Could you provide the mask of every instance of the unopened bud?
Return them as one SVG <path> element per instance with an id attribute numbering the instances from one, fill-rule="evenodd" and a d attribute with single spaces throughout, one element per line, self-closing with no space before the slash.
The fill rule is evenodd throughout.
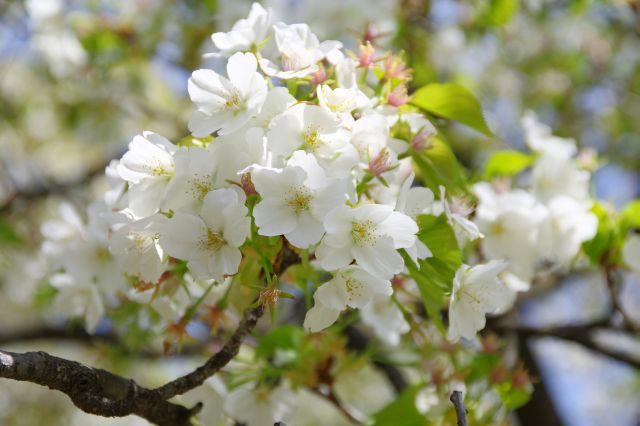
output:
<path id="1" fill-rule="evenodd" d="M 319 85 L 323 83 L 327 80 L 327 76 L 326 71 L 323 66 L 320 66 L 319 70 L 312 74 L 311 77 L 311 83 L 314 85 Z"/>
<path id="2" fill-rule="evenodd" d="M 408 103 L 409 99 L 406 86 L 404 85 L 398 85 L 393 91 L 388 94 L 387 99 L 387 103 L 393 106 L 398 107 L 407 103 Z"/>
<path id="3" fill-rule="evenodd" d="M 404 61 L 400 58 L 396 56 L 388 56 L 384 62 L 384 74 L 386 79 L 393 79 L 406 80 L 409 76 L 410 70 L 406 68 Z"/>
<path id="4" fill-rule="evenodd" d="M 391 169 L 392 165 L 392 161 L 389 152 L 387 148 L 382 148 L 378 155 L 369 161 L 369 171 L 375 176 L 379 178 L 383 173 Z"/>
<path id="5" fill-rule="evenodd" d="M 254 195 L 258 194 L 255 188 L 251 179 L 251 174 L 248 172 L 241 175 L 241 186 L 244 191 L 246 196 Z"/>
<path id="6" fill-rule="evenodd" d="M 421 152 L 432 147 L 433 145 L 433 139 L 436 133 L 434 126 L 424 126 L 413 138 L 410 143 L 411 147 L 417 152 Z"/>
<path id="7" fill-rule="evenodd" d="M 359 66 L 364 67 L 369 67 L 373 64 L 374 60 L 374 56 L 375 50 L 373 46 L 372 46 L 370 42 L 366 42 L 364 45 L 360 45 L 360 49 L 358 58 Z"/>

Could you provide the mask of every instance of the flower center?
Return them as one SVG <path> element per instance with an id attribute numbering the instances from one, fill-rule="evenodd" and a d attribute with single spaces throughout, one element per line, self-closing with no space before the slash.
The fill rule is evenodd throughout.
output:
<path id="1" fill-rule="evenodd" d="M 135 250 L 136 253 L 140 255 L 144 254 L 150 247 L 154 242 L 154 236 L 144 235 L 133 231 L 129 233 L 129 237 L 133 242 L 135 244 L 132 250 Z"/>
<path id="2" fill-rule="evenodd" d="M 359 281 L 350 277 L 345 279 L 345 285 L 350 301 L 354 297 L 358 297 L 362 295 L 363 284 Z"/>
<path id="3" fill-rule="evenodd" d="M 305 150 L 313 152 L 313 151 L 317 150 L 322 143 L 320 136 L 320 127 L 311 125 L 307 127 L 302 136 L 303 138 L 303 147 Z"/>
<path id="4" fill-rule="evenodd" d="M 357 245 L 362 246 L 368 245 L 370 246 L 375 244 L 378 238 L 378 236 L 375 231 L 375 226 L 372 220 L 368 219 L 368 220 L 358 222 L 358 221 L 352 222 L 352 228 L 351 233 L 353 240 Z"/>
<path id="5" fill-rule="evenodd" d="M 227 244 L 226 242 L 220 233 L 214 231 L 208 228 L 207 232 L 207 236 L 199 241 L 199 246 L 202 250 L 213 251 L 217 251 Z"/>
<path id="6" fill-rule="evenodd" d="M 144 167 L 147 172 L 153 176 L 159 177 L 160 176 L 169 176 L 172 174 L 173 170 L 172 164 L 167 165 L 162 163 L 159 159 L 154 159 L 145 163 Z"/>
<path id="7" fill-rule="evenodd" d="M 225 107 L 227 109 L 234 110 L 234 112 L 238 112 L 239 110 L 243 109 L 243 101 L 240 92 L 235 88 L 231 88 L 226 98 Z"/>
<path id="8" fill-rule="evenodd" d="M 206 175 L 202 176 L 198 174 L 194 174 L 194 178 L 188 180 L 189 192 L 196 200 L 203 201 L 206 196 L 209 192 L 213 190 L 213 180 L 212 175 Z"/>
<path id="9" fill-rule="evenodd" d="M 287 205 L 293 209 L 296 214 L 298 214 L 309 209 L 313 197 L 310 190 L 303 186 L 296 186 L 290 188 L 287 192 L 285 196 L 286 201 Z"/>

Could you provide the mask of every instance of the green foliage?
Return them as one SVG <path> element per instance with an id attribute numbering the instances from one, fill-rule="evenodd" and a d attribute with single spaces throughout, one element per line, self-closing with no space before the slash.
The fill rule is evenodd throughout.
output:
<path id="1" fill-rule="evenodd" d="M 531 392 L 525 387 L 514 386 L 511 381 L 506 381 L 494 386 L 494 388 L 500 397 L 506 408 L 513 410 L 525 405 L 531 397 Z"/>
<path id="2" fill-rule="evenodd" d="M 5 243 L 18 244 L 22 242 L 22 239 L 12 226 L 0 218 L 0 243 Z"/>
<path id="3" fill-rule="evenodd" d="M 598 219 L 598 227 L 596 235 L 592 240 L 583 243 L 583 250 L 593 264 L 600 264 L 605 254 L 607 254 L 609 258 L 613 257 L 611 252 L 617 239 L 619 241 L 619 232 L 615 217 L 601 204 L 596 202 L 590 211 L 595 214 Z"/>
<path id="4" fill-rule="evenodd" d="M 471 92 L 459 84 L 451 83 L 440 84 L 438 83 L 431 83 L 419 89 L 414 93 L 411 104 L 418 107 L 427 112 L 437 116 L 453 120 L 472 128 L 487 136 L 494 136 L 485 121 L 480 103 Z"/>
<path id="5" fill-rule="evenodd" d="M 450 191 L 454 193 L 459 192 L 466 192 L 467 181 L 464 170 L 449 145 L 437 136 L 433 141 L 433 146 L 421 152 L 413 152 L 411 155 L 419 171 L 419 173 L 425 186 L 432 190 L 435 194 L 439 194 L 439 186 L 445 186 Z"/>
<path id="6" fill-rule="evenodd" d="M 273 329 L 270 333 L 261 338 L 256 349 L 256 356 L 267 359 L 275 355 L 277 350 L 296 350 L 302 345 L 305 335 L 304 330 L 297 326 L 291 325 L 284 325 Z"/>
<path id="7" fill-rule="evenodd" d="M 490 156 L 485 166 L 484 177 L 488 179 L 498 176 L 503 176 L 507 177 L 516 175 L 531 165 L 535 159 L 532 155 L 512 150 L 502 150 L 494 153 Z"/>
<path id="8" fill-rule="evenodd" d="M 445 330 L 440 317 L 440 310 L 444 307 L 443 300 L 446 293 L 451 291 L 452 282 L 456 271 L 462 263 L 462 254 L 457 244 L 455 235 L 445 216 L 420 215 L 417 222 L 420 228 L 418 235 L 419 240 L 425 244 L 433 253 L 433 257 L 421 260 L 417 266 L 405 251 L 400 251 L 411 276 L 418 286 L 425 309 L 438 329 L 444 334 Z"/>
<path id="9" fill-rule="evenodd" d="M 415 402 L 418 393 L 421 389 L 421 386 L 413 386 L 403 391 L 398 398 L 383 408 L 374 415 L 374 426 L 396 426 L 401 423 L 404 426 L 422 426 L 426 424 L 424 416 L 417 410 Z"/>
<path id="10" fill-rule="evenodd" d="M 484 18 L 487 25 L 498 27 L 508 24 L 518 11 L 519 7 L 519 0 L 492 0 L 488 2 L 488 6 Z"/>
<path id="11" fill-rule="evenodd" d="M 620 233 L 624 236 L 629 230 L 636 229 L 640 229 L 640 200 L 634 200 L 628 204 L 620 214 Z"/>

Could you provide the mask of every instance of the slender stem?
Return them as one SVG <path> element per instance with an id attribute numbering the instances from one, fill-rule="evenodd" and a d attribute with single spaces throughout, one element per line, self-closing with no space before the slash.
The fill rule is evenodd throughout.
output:
<path id="1" fill-rule="evenodd" d="M 463 403 L 462 396 L 462 392 L 456 390 L 451 393 L 450 400 L 454 405 L 457 418 L 457 426 L 467 426 L 466 411 Z"/>

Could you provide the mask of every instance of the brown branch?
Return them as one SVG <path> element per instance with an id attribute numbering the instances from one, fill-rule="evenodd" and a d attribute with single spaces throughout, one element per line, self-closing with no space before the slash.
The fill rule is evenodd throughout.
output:
<path id="1" fill-rule="evenodd" d="M 593 338 L 593 332 L 597 330 L 607 330 L 608 322 L 607 318 L 580 325 L 573 325 L 548 328 L 538 328 L 519 325 L 512 326 L 512 325 L 496 323 L 491 324 L 491 329 L 499 333 L 507 331 L 516 332 L 520 338 L 526 339 L 532 337 L 550 337 L 577 343 L 590 350 L 608 357 L 625 363 L 637 369 L 640 369 L 640 359 L 624 353 L 620 351 L 616 351 L 601 345 Z"/>
<path id="2" fill-rule="evenodd" d="M 462 398 L 462 394 L 460 391 L 454 390 L 450 397 L 450 401 L 454 404 L 457 420 L 457 426 L 467 426 L 466 414 L 466 410 L 464 406 Z"/>
<path id="3" fill-rule="evenodd" d="M 189 426 L 191 417 L 201 409 L 200 403 L 191 409 L 159 399 L 154 392 L 137 384 L 136 382 L 101 369 L 97 369 L 72 361 L 56 357 L 43 352 L 16 353 L 0 351 L 0 377 L 39 384 L 66 393 L 77 407 L 88 413 L 108 417 L 121 417 L 134 414 L 160 426 Z"/>
<path id="4" fill-rule="evenodd" d="M 621 315 L 625 328 L 630 331 L 636 331 L 638 328 L 634 321 L 630 318 L 619 302 L 618 293 L 618 288 L 617 281 L 615 275 L 615 268 L 607 265 L 604 268 L 611 306 L 614 312 L 617 311 Z"/>
<path id="5" fill-rule="evenodd" d="M 109 417 L 121 417 L 133 414 L 140 416 L 159 426 L 185 426 L 190 424 L 190 418 L 200 410 L 201 403 L 190 409 L 166 401 L 174 396 L 182 394 L 202 384 L 206 379 L 220 370 L 236 356 L 243 340 L 252 331 L 263 312 L 262 305 L 247 309 L 238 328 L 220 351 L 214 355 L 202 366 L 188 374 L 153 390 L 140 386 L 136 382 L 103 370 L 86 366 L 77 362 L 55 357 L 44 352 L 15 353 L 0 351 L 0 377 L 39 384 L 62 392 L 68 395 L 77 407 L 88 413 Z"/>
<path id="6" fill-rule="evenodd" d="M 206 363 L 186 375 L 176 379 L 152 391 L 163 399 L 168 399 L 182 394 L 203 384 L 205 380 L 216 373 L 225 366 L 238 354 L 241 344 L 247 335 L 251 333 L 264 311 L 261 304 L 256 307 L 246 310 L 244 316 L 237 329 L 230 339 L 220 351 L 206 361 Z"/>

